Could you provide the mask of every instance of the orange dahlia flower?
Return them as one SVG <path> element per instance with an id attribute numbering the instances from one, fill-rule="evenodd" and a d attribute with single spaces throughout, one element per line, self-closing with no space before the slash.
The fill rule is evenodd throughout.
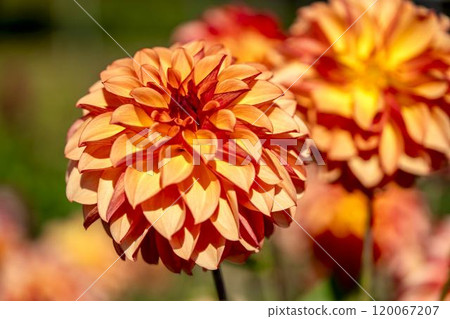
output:
<path id="1" fill-rule="evenodd" d="M 314 253 L 319 260 L 336 274 L 343 287 L 353 287 L 354 283 L 330 257 L 327 252 L 351 275 L 356 278 L 360 275 L 361 258 L 365 233 L 369 216 L 369 197 L 359 190 L 348 191 L 342 185 L 325 183 L 315 176 L 318 172 L 308 170 L 308 190 L 298 202 L 298 209 L 302 214 L 297 214 L 296 219 L 315 240 L 312 246 Z M 411 251 L 422 253 L 425 249 L 424 243 L 429 243 L 429 236 L 431 229 L 431 217 L 425 200 L 418 190 L 411 188 L 402 188 L 391 182 L 383 191 L 376 192 L 373 198 L 373 238 L 374 242 L 373 257 L 380 269 L 405 273 L 411 266 Z M 286 232 L 291 232 L 291 237 L 301 240 L 295 232 L 304 235 L 301 229 L 291 228 Z M 319 196 L 322 200 L 318 201 Z"/>
<path id="2" fill-rule="evenodd" d="M 447 164 L 450 156 L 450 91 L 449 87 L 450 71 L 450 42 L 448 18 L 407 1 L 397 0 L 380 0 L 369 8 L 373 0 L 332 0 L 327 3 L 317 3 L 299 10 L 299 17 L 290 30 L 292 35 L 286 42 L 286 50 L 293 60 L 288 66 L 280 68 L 276 79 L 288 87 L 303 73 L 303 77 L 294 84 L 292 88 L 303 106 L 301 110 L 318 147 L 322 152 L 330 170 L 335 170 L 344 184 L 369 189 L 382 185 L 391 180 L 404 181 L 412 179 L 406 177 L 426 174 Z"/>
<path id="3" fill-rule="evenodd" d="M 256 62 L 271 65 L 275 63 L 280 56 L 275 49 L 281 43 L 285 36 L 276 18 L 269 14 L 257 12 L 251 8 L 244 6 L 239 6 L 227 5 L 227 6 L 215 8 L 208 10 L 204 13 L 201 20 L 188 22 L 177 28 L 173 36 L 174 40 L 180 42 L 186 42 L 194 40 L 206 40 L 224 44 L 238 60 L 238 62 Z"/>
<path id="4" fill-rule="evenodd" d="M 159 259 L 172 271 L 190 273 L 195 263 L 206 269 L 216 269 L 224 259 L 243 260 L 262 246 L 264 237 L 272 234 L 273 224 L 287 226 L 295 209 L 297 197 L 303 190 L 305 177 L 304 168 L 296 158 L 296 146 L 276 142 L 280 138 L 298 141 L 307 135 L 302 122 L 295 116 L 296 102 L 289 94 L 282 96 L 282 89 L 269 81 L 271 74 L 259 65 L 235 64 L 229 52 L 219 45 L 213 45 L 202 42 L 191 42 L 167 48 L 142 49 L 134 57 L 117 60 L 99 75 L 101 80 L 90 89 L 90 93 L 78 101 L 77 106 L 84 110 L 84 116 L 75 122 L 69 131 L 65 154 L 70 161 L 67 176 L 67 195 L 70 200 L 83 204 L 87 227 L 99 217 L 113 240 L 118 254 L 134 260 L 140 250 L 144 260 L 150 263 L 157 263 Z"/>

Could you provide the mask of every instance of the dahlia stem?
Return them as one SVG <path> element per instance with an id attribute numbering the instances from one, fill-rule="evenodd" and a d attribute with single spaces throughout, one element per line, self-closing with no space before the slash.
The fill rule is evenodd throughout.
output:
<path id="1" fill-rule="evenodd" d="M 361 285 L 368 291 L 373 295 L 373 290 L 374 266 L 373 255 L 374 249 L 373 226 L 373 196 L 369 196 L 368 205 L 368 214 L 364 239 L 363 246 L 361 265 L 361 272 L 360 277 Z M 367 295 L 364 293 L 364 299 L 369 300 Z"/>
<path id="2" fill-rule="evenodd" d="M 212 271 L 214 280 L 215 286 L 217 292 L 218 298 L 221 301 L 227 301 L 227 299 L 225 287 L 223 277 L 220 268 L 217 269 Z"/>

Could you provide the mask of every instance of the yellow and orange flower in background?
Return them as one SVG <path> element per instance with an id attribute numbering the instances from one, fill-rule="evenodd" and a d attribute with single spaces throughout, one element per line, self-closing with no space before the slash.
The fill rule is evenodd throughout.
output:
<path id="1" fill-rule="evenodd" d="M 85 226 L 100 218 L 113 240 L 118 254 L 135 260 L 140 250 L 145 261 L 154 264 L 160 260 L 173 272 L 183 271 L 190 273 L 195 264 L 207 269 L 216 269 L 225 258 L 241 261 L 260 249 L 265 237 L 272 233 L 274 225 L 288 226 L 295 211 L 298 196 L 304 189 L 305 174 L 304 167 L 296 161 L 296 146 L 287 147 L 275 145 L 270 142 L 281 137 L 301 141 L 307 133 L 302 122 L 295 115 L 297 102 L 289 93 L 281 97 L 283 90 L 270 81 L 271 74 L 262 65 L 235 64 L 230 53 L 220 45 L 198 41 L 166 48 L 142 49 L 134 57 L 117 60 L 99 75 L 101 80 L 90 89 L 90 93 L 78 101 L 77 106 L 84 110 L 83 117 L 75 122 L 69 131 L 65 154 L 70 161 L 67 173 L 67 197 L 71 200 L 82 204 L 85 212 Z M 287 154 L 286 161 L 282 163 L 281 156 Z"/>
<path id="2" fill-rule="evenodd" d="M 447 17 L 438 15 L 433 11 L 403 0 L 380 0 L 374 4 L 369 0 L 331 0 L 327 3 L 318 2 L 299 10 L 297 20 L 290 29 L 291 36 L 285 43 L 284 52 L 292 61 L 276 70 L 276 81 L 288 87 L 302 74 L 304 75 L 290 88 L 296 93 L 305 121 L 310 128 L 312 136 L 327 163 L 333 179 L 339 179 L 345 186 L 372 189 L 393 180 L 409 185 L 413 176 L 424 175 L 447 164 L 450 154 L 450 92 L 449 88 L 450 70 L 450 37 L 448 33 L 449 21 Z M 310 70 L 306 68 L 316 62 Z"/>
<path id="3" fill-rule="evenodd" d="M 224 44 L 231 52 L 238 62 L 255 62 L 262 63 L 268 66 L 279 64 L 280 55 L 276 49 L 286 37 L 277 20 L 272 14 L 264 12 L 258 12 L 249 7 L 243 6 L 228 5 L 221 7 L 213 8 L 205 11 L 200 20 L 188 22 L 182 25 L 175 30 L 173 37 L 174 41 L 185 43 L 194 40 L 206 40 Z"/>
<path id="4" fill-rule="evenodd" d="M 374 257 L 378 278 L 384 278 L 378 288 L 388 298 L 404 300 L 437 300 L 447 279 L 447 274 L 450 261 L 450 249 L 449 244 L 450 229 L 448 221 L 439 222 L 436 228 L 428 207 L 421 193 L 413 188 L 402 188 L 391 183 L 384 191 L 377 192 L 374 198 L 373 213 Z M 313 237 L 315 242 L 311 242 L 308 237 L 300 228 L 292 227 L 284 232 L 277 234 L 277 243 L 290 259 L 298 258 L 300 260 L 309 254 L 307 246 L 311 243 L 310 249 L 325 268 L 331 271 L 339 284 L 340 289 L 351 289 L 356 286 L 348 274 L 355 278 L 359 277 L 365 232 L 369 215 L 368 206 L 369 198 L 360 190 L 347 191 L 340 185 L 332 185 L 324 183 L 313 176 L 317 173 L 310 170 L 308 190 L 298 203 L 298 208 L 301 213 L 296 215 L 296 221 Z M 323 276 L 328 273 L 315 267 L 311 267 L 315 276 Z M 341 265 L 348 273 L 342 272 Z M 320 195 L 321 201 L 316 200 Z"/>

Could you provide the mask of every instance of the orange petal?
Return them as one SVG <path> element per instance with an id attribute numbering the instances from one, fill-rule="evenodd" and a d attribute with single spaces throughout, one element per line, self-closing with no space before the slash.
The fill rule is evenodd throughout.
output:
<path id="1" fill-rule="evenodd" d="M 144 214 L 149 222 L 151 223 L 152 227 L 156 229 L 161 235 L 170 240 L 173 234 L 177 232 L 183 225 L 185 218 L 185 213 L 184 202 L 176 191 L 171 191 L 167 190 L 162 192 L 159 196 L 154 196 L 142 203 L 142 207 Z"/>
<path id="2" fill-rule="evenodd" d="M 380 141 L 380 147 L 379 151 L 380 155 L 380 162 L 382 167 L 387 175 L 392 175 L 396 170 L 398 166 L 398 161 L 400 156 L 403 152 L 404 145 L 403 144 L 403 140 L 400 134 L 396 128 L 389 122 L 383 129 Z"/>
<path id="3" fill-rule="evenodd" d="M 196 226 L 182 228 L 181 230 L 174 234 L 170 240 L 170 244 L 175 254 L 184 259 L 185 260 L 189 260 L 192 254 L 198 239 L 200 232 L 200 225 L 194 225 Z"/>
<path id="4" fill-rule="evenodd" d="M 236 123 L 236 119 L 235 116 L 232 111 L 231 111 L 227 109 L 221 109 L 213 114 L 209 119 L 214 126 L 221 130 L 230 131 L 231 133 L 234 129 Z"/>
<path id="5" fill-rule="evenodd" d="M 206 112 L 219 107 L 220 105 L 220 103 L 214 100 L 211 100 L 209 101 L 203 106 L 202 111 Z"/>
<path id="6" fill-rule="evenodd" d="M 178 187 L 186 203 L 194 218 L 195 224 L 198 224 L 208 219 L 213 214 L 217 207 L 221 189 L 219 180 L 217 178 L 206 166 L 201 165 L 195 167 L 192 177 L 186 179 L 178 185 Z"/>
<path id="7" fill-rule="evenodd" d="M 405 154 L 401 154 L 398 164 L 399 167 L 402 171 L 416 175 L 422 176 L 430 173 L 431 169 L 430 159 L 426 156 L 418 157 L 413 157 L 415 158 L 410 157 Z"/>
<path id="8" fill-rule="evenodd" d="M 131 224 L 128 218 L 127 214 L 123 214 L 123 215 L 110 223 L 110 227 L 109 229 L 112 237 L 118 244 L 122 241 L 129 231 L 131 227 Z"/>
<path id="9" fill-rule="evenodd" d="M 422 144 L 424 140 L 426 134 L 427 128 L 427 124 L 429 121 L 430 116 L 428 108 L 422 104 L 418 104 L 420 105 L 402 106 L 401 111 L 406 127 L 408 135 L 417 143 Z"/>
<path id="10" fill-rule="evenodd" d="M 250 163 L 246 165 L 233 165 L 224 161 L 219 160 L 215 160 L 212 164 L 214 168 L 218 173 L 226 178 L 234 184 L 248 193 L 253 182 L 255 175 L 255 170 L 252 164 Z"/>
<path id="11" fill-rule="evenodd" d="M 166 79 L 163 74 L 160 73 L 159 69 L 153 66 L 146 64 L 145 64 L 136 72 L 138 75 L 142 83 L 146 86 L 150 83 L 154 84 L 159 87 L 161 85 L 165 87 L 167 82 Z"/>
<path id="12" fill-rule="evenodd" d="M 280 162 L 276 155 L 270 150 L 265 150 L 264 153 L 265 154 L 264 159 L 265 163 L 271 167 L 272 169 L 277 171 L 282 180 L 279 186 L 283 188 L 294 202 L 297 200 L 297 192 L 295 187 L 288 172 L 284 166 Z"/>
<path id="13" fill-rule="evenodd" d="M 223 69 L 220 73 L 218 77 L 218 81 L 223 81 L 229 79 L 235 79 L 242 80 L 259 75 L 262 72 L 252 66 L 245 64 L 233 64 L 228 67 Z"/>
<path id="14" fill-rule="evenodd" d="M 249 89 L 248 85 L 244 82 L 240 80 L 236 79 L 228 79 L 218 83 L 216 87 L 214 92 L 215 94 L 219 94 L 238 91 L 244 90 L 248 90 Z"/>
<path id="15" fill-rule="evenodd" d="M 354 116 L 355 120 L 360 127 L 367 130 L 369 130 L 377 113 L 382 109 L 382 105 L 383 101 L 379 96 L 379 88 L 373 88 L 369 89 L 364 87 L 357 86 L 354 90 Z"/>
<path id="16" fill-rule="evenodd" d="M 431 112 L 431 116 L 427 124 L 427 129 L 424 144 L 427 147 L 440 152 L 444 154 L 448 157 L 450 157 L 450 121 L 448 115 L 441 109 L 434 107 Z"/>
<path id="17" fill-rule="evenodd" d="M 357 154 L 357 150 L 353 141 L 352 134 L 348 131 L 337 129 L 332 131 L 332 140 L 330 144 L 330 148 L 327 155 L 330 160 L 347 160 L 353 156 Z"/>
<path id="18" fill-rule="evenodd" d="M 159 61 L 159 57 L 156 51 L 148 48 L 137 51 L 133 58 L 133 66 L 137 74 L 138 72 L 142 66 L 147 65 L 151 66 L 157 69 L 159 69 L 160 64 Z"/>
<path id="19" fill-rule="evenodd" d="M 91 107 L 99 108 L 101 109 L 105 109 L 108 107 L 108 103 L 105 96 L 105 89 L 101 88 L 101 89 L 96 90 L 86 95 L 77 101 L 76 105 L 77 107 L 89 109 Z"/>
<path id="20" fill-rule="evenodd" d="M 377 185 L 382 179 L 384 175 L 381 169 L 379 161 L 378 156 L 373 156 L 368 160 L 364 160 L 359 157 L 355 157 L 350 160 L 348 164 L 351 170 L 362 184 L 367 188 L 371 188 Z"/>
<path id="21" fill-rule="evenodd" d="M 153 120 L 150 117 L 145 111 L 138 107 L 132 104 L 126 104 L 117 108 L 112 114 L 111 120 L 111 124 L 121 124 L 131 126 L 144 127 L 148 127 L 153 124 Z"/>
<path id="22" fill-rule="evenodd" d="M 183 130 L 183 138 L 187 144 L 191 146 L 193 150 L 194 158 L 195 165 L 198 165 L 199 156 L 206 162 L 213 160 L 217 151 L 218 147 L 218 143 L 217 136 L 210 130 L 201 129 L 194 133 L 189 130 Z"/>
<path id="23" fill-rule="evenodd" d="M 89 172 L 85 172 L 84 174 L 80 174 L 77 168 L 75 166 L 71 169 L 69 169 L 66 190 L 66 195 L 69 201 L 74 201 L 81 204 L 86 205 L 91 205 L 96 204 L 97 200 L 97 191 L 99 180 L 101 173 L 97 171 Z"/>
<path id="24" fill-rule="evenodd" d="M 231 108 L 231 109 L 237 119 L 239 119 L 252 125 L 258 127 L 266 128 L 268 131 L 272 132 L 273 128 L 272 124 L 268 117 L 259 109 L 251 105 L 237 105 Z"/>
<path id="25" fill-rule="evenodd" d="M 155 108 L 166 109 L 168 109 L 168 105 L 166 101 L 162 95 L 160 93 L 153 89 L 146 87 L 141 87 L 134 89 L 131 93 L 131 95 L 138 103 Z"/>
<path id="26" fill-rule="evenodd" d="M 279 87 L 267 81 L 256 81 L 252 86 L 251 90 L 244 94 L 239 100 L 239 104 L 244 104 L 255 105 L 263 103 L 272 101 L 277 98 L 281 96 L 283 92 Z"/>
<path id="27" fill-rule="evenodd" d="M 172 55 L 172 67 L 180 73 L 181 81 L 185 81 L 183 80 L 191 73 L 193 66 L 194 63 L 192 58 L 186 51 L 183 47 L 178 47 L 180 48 L 175 49 Z"/>
<path id="28" fill-rule="evenodd" d="M 222 257 L 225 247 L 225 239 L 216 232 L 218 231 L 210 231 L 204 228 L 212 227 L 212 226 L 203 224 L 201 231 L 201 237 L 194 250 L 192 257 L 198 265 L 204 268 L 211 270 L 217 269 Z"/>
<path id="29" fill-rule="evenodd" d="M 160 182 L 160 176 L 159 172 L 151 171 L 140 171 L 134 168 L 129 166 L 126 170 L 125 175 L 125 192 L 129 201 L 133 208 L 140 204 L 151 197 L 157 194 L 161 189 L 159 182 Z"/>
<path id="30" fill-rule="evenodd" d="M 251 188 L 249 195 L 249 199 L 252 204 L 261 212 L 265 215 L 270 217 L 272 209 L 274 202 L 275 191 L 275 187 L 267 185 L 265 185 L 261 182 L 255 183 L 255 186 Z"/>
<path id="31" fill-rule="evenodd" d="M 296 210 L 296 206 L 293 206 L 289 208 L 284 210 L 273 212 L 272 213 L 272 217 L 276 225 L 282 227 L 288 227 L 293 220 L 293 217 Z"/>
<path id="32" fill-rule="evenodd" d="M 403 30 L 398 34 L 389 46 L 388 58 L 385 62 L 389 67 L 394 67 L 403 62 L 415 57 L 423 52 L 429 45 L 435 33 L 437 26 L 437 20 L 433 17 L 420 20 L 416 18 L 407 25 L 403 25 Z"/>
<path id="33" fill-rule="evenodd" d="M 107 212 L 117 184 L 118 180 L 122 173 L 122 168 L 118 168 L 116 169 L 108 169 L 103 172 L 99 180 L 98 189 L 98 194 L 97 205 L 99 214 L 103 221 L 107 221 Z"/>
<path id="34" fill-rule="evenodd" d="M 134 74 L 133 70 L 128 67 L 124 66 L 119 66 L 121 67 L 110 67 L 100 73 L 100 78 L 102 83 L 103 83 L 109 79 L 115 77 L 119 76 L 123 76 L 134 77 L 135 74 Z"/>
<path id="35" fill-rule="evenodd" d="M 261 159 L 262 146 L 261 142 L 258 136 L 250 130 L 240 128 L 235 130 L 230 136 L 240 148 L 246 152 L 249 155 L 254 158 L 257 163 Z"/>
<path id="36" fill-rule="evenodd" d="M 125 162 L 127 158 L 131 161 L 131 156 L 139 150 L 130 140 L 127 134 L 122 134 L 115 139 L 111 148 L 110 158 L 114 166 L 117 166 Z M 137 143 L 142 140 L 144 140 L 144 137 L 140 138 L 136 137 L 136 141 Z"/>
<path id="37" fill-rule="evenodd" d="M 281 179 L 276 170 L 275 171 L 269 166 L 264 163 L 260 163 L 259 170 L 257 174 L 258 178 L 262 180 L 265 183 L 271 185 L 275 185 L 281 182 Z"/>
<path id="38" fill-rule="evenodd" d="M 194 81 L 195 85 L 197 85 L 201 82 L 216 68 L 221 64 L 225 56 L 217 54 L 215 55 L 207 56 L 202 59 L 195 65 L 194 72 Z"/>
<path id="39" fill-rule="evenodd" d="M 81 156 L 78 164 L 78 168 L 80 172 L 91 170 L 97 170 L 112 167 L 112 163 L 109 156 L 110 154 L 110 148 L 108 145 L 104 145 L 88 145 Z"/>
<path id="40" fill-rule="evenodd" d="M 286 112 L 280 108 L 273 105 L 267 109 L 266 114 L 272 124 L 273 128 L 273 133 L 276 134 L 288 132 L 298 132 L 300 131 L 298 126 L 294 119 Z"/>
<path id="41" fill-rule="evenodd" d="M 312 90 L 311 94 L 316 107 L 319 112 L 328 113 L 339 115 L 349 118 L 353 116 L 353 103 L 351 95 L 347 92 L 339 89 L 332 86 L 327 86 L 323 85 L 325 86 Z"/>
<path id="42" fill-rule="evenodd" d="M 296 205 L 296 201 L 292 199 L 288 192 L 284 188 L 280 187 L 276 187 L 275 192 L 275 194 L 273 198 L 273 202 L 272 211 L 275 212 L 283 211 L 295 206 Z"/>
<path id="43" fill-rule="evenodd" d="M 76 121 L 69 130 L 69 132 L 73 130 L 75 131 L 69 137 L 64 151 L 65 157 L 71 160 L 78 161 L 83 152 L 85 148 L 84 146 L 82 147 L 79 146 L 79 141 L 81 134 L 87 125 L 91 121 L 91 117 L 85 120 L 86 121 L 80 120 Z"/>
<path id="44" fill-rule="evenodd" d="M 181 182 L 190 176 L 193 170 L 193 160 L 192 156 L 186 151 L 182 149 L 175 145 L 167 147 L 161 149 L 159 159 L 161 167 L 161 187 L 164 188 L 170 185 L 179 183 Z"/>
<path id="45" fill-rule="evenodd" d="M 228 240 L 235 241 L 239 239 L 238 221 L 238 217 L 236 213 L 232 210 L 228 201 L 223 198 L 219 198 L 218 204 L 218 208 L 213 216 L 212 215 L 211 221 L 214 226 L 221 235 Z"/>
<path id="46" fill-rule="evenodd" d="M 442 97 L 448 90 L 448 83 L 447 83 L 443 81 L 435 81 L 433 82 L 428 82 L 414 87 L 413 92 L 418 95 L 419 95 L 428 99 L 436 99 Z"/>
<path id="47" fill-rule="evenodd" d="M 92 119 L 87 125 L 81 134 L 79 144 L 81 145 L 87 142 L 97 141 L 111 137 L 119 133 L 125 129 L 124 127 L 118 125 L 110 124 L 112 114 L 111 112 L 107 112 L 99 115 Z"/>
<path id="48" fill-rule="evenodd" d="M 130 94 L 131 91 L 136 88 L 141 86 L 141 84 L 135 77 L 127 76 L 117 76 L 108 79 L 104 83 L 106 90 L 116 95 L 128 98 L 132 97 Z"/>

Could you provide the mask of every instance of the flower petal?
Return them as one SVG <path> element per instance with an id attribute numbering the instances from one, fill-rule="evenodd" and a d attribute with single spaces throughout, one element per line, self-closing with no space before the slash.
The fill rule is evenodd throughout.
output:
<path id="1" fill-rule="evenodd" d="M 220 234 L 228 240 L 235 241 L 239 239 L 239 232 L 238 228 L 239 226 L 238 222 L 239 218 L 235 212 L 231 208 L 228 200 L 221 197 L 218 202 L 218 207 L 214 215 L 212 216 L 211 221 L 214 226 Z"/>
<path id="2" fill-rule="evenodd" d="M 131 126 L 142 127 L 148 127 L 152 125 L 154 121 L 150 117 L 145 111 L 138 107 L 132 104 L 126 104 L 117 108 L 112 114 L 111 120 L 111 124 L 119 124 Z"/>
<path id="3" fill-rule="evenodd" d="M 163 96 L 158 92 L 155 90 L 151 88 L 145 87 L 140 87 L 131 91 L 131 95 L 135 100 L 137 102 L 143 105 L 145 105 L 154 108 L 163 109 L 167 109 L 169 108 L 167 102 Z"/>
<path id="4" fill-rule="evenodd" d="M 160 173 L 156 171 L 140 171 L 134 168 L 129 166 L 125 172 L 125 192 L 130 203 L 133 208 L 140 204 L 151 197 L 157 194 L 161 190 L 160 183 Z"/>
<path id="5" fill-rule="evenodd" d="M 163 236 L 167 239 L 170 240 L 173 234 L 180 230 L 184 222 L 186 216 L 185 212 L 184 203 L 175 188 L 172 191 L 168 190 L 161 192 L 160 196 L 154 196 L 141 204 L 145 216 L 152 226 L 154 228 Z"/>
<path id="6" fill-rule="evenodd" d="M 79 145 L 82 145 L 87 142 L 97 141 L 105 139 L 113 136 L 123 131 L 125 128 L 121 126 L 113 124 L 110 124 L 111 120 L 112 112 L 107 112 L 99 115 L 92 119 L 86 126 L 81 134 L 80 138 Z"/>
<path id="7" fill-rule="evenodd" d="M 255 105 L 263 103 L 272 101 L 277 98 L 281 96 L 283 92 L 278 86 L 267 81 L 256 81 L 252 86 L 250 91 L 244 94 L 240 100 L 239 99 L 239 104 L 244 104 Z"/>
<path id="8" fill-rule="evenodd" d="M 201 223 L 210 218 L 216 209 L 218 203 L 221 190 L 220 183 L 216 176 L 206 167 L 200 165 L 195 167 L 191 178 L 187 178 L 182 182 L 178 184 L 178 187 L 182 196 L 193 216 L 195 224 Z"/>
<path id="9" fill-rule="evenodd" d="M 380 141 L 380 147 L 379 151 L 380 157 L 380 162 L 383 169 L 387 175 L 392 175 L 396 170 L 398 166 L 398 161 L 400 156 L 403 152 L 404 145 L 403 144 L 403 140 L 397 128 L 395 128 L 390 122 L 384 126 Z"/>
<path id="10" fill-rule="evenodd" d="M 194 168 L 192 155 L 188 152 L 176 145 L 172 145 L 161 149 L 159 158 L 161 167 L 161 187 L 165 188 L 170 185 L 179 183 L 181 182 L 190 176 Z"/>
<path id="11" fill-rule="evenodd" d="M 221 109 L 213 114 L 209 119 L 214 126 L 219 129 L 231 132 L 233 133 L 236 122 L 236 118 L 233 112 L 227 109 Z"/>
<path id="12" fill-rule="evenodd" d="M 137 78 L 129 76 L 116 76 L 111 78 L 110 78 L 103 83 L 106 90 L 116 95 L 123 97 L 129 98 L 133 97 L 130 94 L 132 90 L 136 88 L 141 86 L 141 84 Z"/>
<path id="13" fill-rule="evenodd" d="M 234 184 L 243 190 L 248 193 L 253 182 L 255 175 L 255 171 L 254 167 L 251 163 L 244 165 L 233 165 L 227 162 L 219 160 L 215 160 L 214 162 L 210 162 L 212 166 L 218 173 L 226 178 Z"/>
<path id="14" fill-rule="evenodd" d="M 270 120 L 265 113 L 259 109 L 251 105 L 234 105 L 231 109 L 237 119 L 241 120 L 247 123 L 257 127 L 266 128 L 269 132 L 273 132 L 273 128 L 272 124 Z"/>

